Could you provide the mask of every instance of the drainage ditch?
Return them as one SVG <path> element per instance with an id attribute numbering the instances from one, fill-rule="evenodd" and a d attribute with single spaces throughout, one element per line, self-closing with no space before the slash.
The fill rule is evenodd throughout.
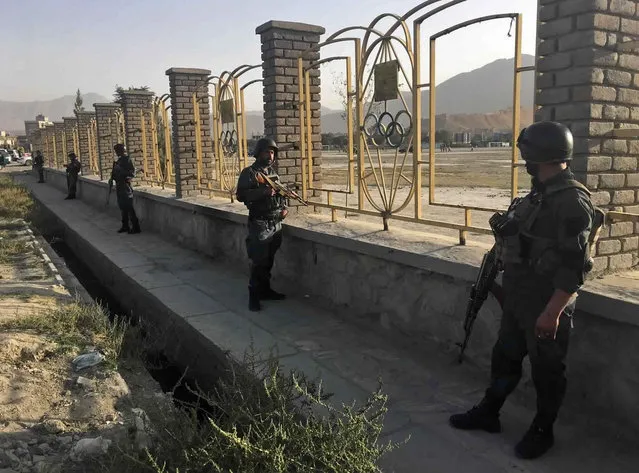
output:
<path id="1" fill-rule="evenodd" d="M 77 257 L 63 239 L 54 234 L 44 231 L 42 235 L 59 257 L 63 259 L 67 267 L 87 291 L 91 298 L 105 308 L 111 318 L 128 314 L 127 310 L 120 304 L 116 295 L 103 286 L 87 265 Z M 194 380 L 184 377 L 181 369 L 168 358 L 162 351 L 145 344 L 144 357 L 144 363 L 148 372 L 158 383 L 164 392 L 173 391 L 174 402 L 179 406 L 192 406 L 197 405 L 206 410 L 206 403 L 200 398 L 187 389 L 186 385 L 195 386 Z M 135 320 L 131 317 L 128 322 L 135 325 Z M 143 333 L 141 343 L 145 343 Z"/>

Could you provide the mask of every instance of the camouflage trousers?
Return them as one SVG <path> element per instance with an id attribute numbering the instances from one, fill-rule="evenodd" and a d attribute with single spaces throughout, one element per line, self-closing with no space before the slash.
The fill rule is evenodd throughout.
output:
<path id="1" fill-rule="evenodd" d="M 270 287 L 271 272 L 274 262 L 275 255 L 281 245 L 282 239 L 282 223 L 278 220 L 254 219 L 250 219 L 248 226 L 248 235 L 246 239 L 246 243 L 247 253 L 250 260 L 250 273 L 249 288 L 258 292 L 267 291 Z"/>

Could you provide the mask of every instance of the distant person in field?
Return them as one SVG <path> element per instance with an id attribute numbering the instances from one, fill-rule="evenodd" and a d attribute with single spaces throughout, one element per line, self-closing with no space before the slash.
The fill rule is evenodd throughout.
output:
<path id="1" fill-rule="evenodd" d="M 40 150 L 37 150 L 33 162 L 33 168 L 37 171 L 39 179 L 37 182 L 40 183 L 44 183 L 44 159 Z"/>

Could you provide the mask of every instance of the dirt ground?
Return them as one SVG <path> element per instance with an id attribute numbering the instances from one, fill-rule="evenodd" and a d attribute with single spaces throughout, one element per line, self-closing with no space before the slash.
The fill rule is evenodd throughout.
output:
<path id="1" fill-rule="evenodd" d="M 35 330 L 8 329 L 6 325 L 18 319 L 46 314 L 78 303 L 55 278 L 46 262 L 41 257 L 34 240 L 19 221 L 10 222 L 0 220 L 0 335 L 0 473 L 85 471 L 83 462 L 94 455 L 88 450 L 79 448 L 88 444 L 102 447 L 128 436 L 135 440 L 135 406 L 144 405 L 144 401 L 161 396 L 161 390 L 139 361 L 128 359 L 122 360 L 117 371 L 103 365 L 75 371 L 71 362 L 75 357 L 90 347 L 75 347 L 62 344 L 55 337 L 42 334 Z"/>

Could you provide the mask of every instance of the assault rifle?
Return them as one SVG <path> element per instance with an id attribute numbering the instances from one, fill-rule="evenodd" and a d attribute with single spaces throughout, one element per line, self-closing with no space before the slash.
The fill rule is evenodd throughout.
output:
<path id="1" fill-rule="evenodd" d="M 459 358 L 459 363 L 462 363 L 464 352 L 467 348 L 468 342 L 472 332 L 473 326 L 479 312 L 489 293 L 493 289 L 493 285 L 498 272 L 498 264 L 496 256 L 496 247 L 494 246 L 484 255 L 482 261 L 476 281 L 472 286 L 469 299 L 466 310 L 466 314 L 464 324 L 465 337 L 462 343 L 457 345 L 461 347 Z"/>
<path id="2" fill-rule="evenodd" d="M 306 206 L 309 204 L 301 198 L 297 193 L 285 186 L 276 181 L 274 181 L 264 174 L 258 171 L 257 176 L 258 182 L 262 184 L 265 183 L 275 190 L 277 194 L 279 194 L 285 197 L 290 199 L 294 199 Z"/>

